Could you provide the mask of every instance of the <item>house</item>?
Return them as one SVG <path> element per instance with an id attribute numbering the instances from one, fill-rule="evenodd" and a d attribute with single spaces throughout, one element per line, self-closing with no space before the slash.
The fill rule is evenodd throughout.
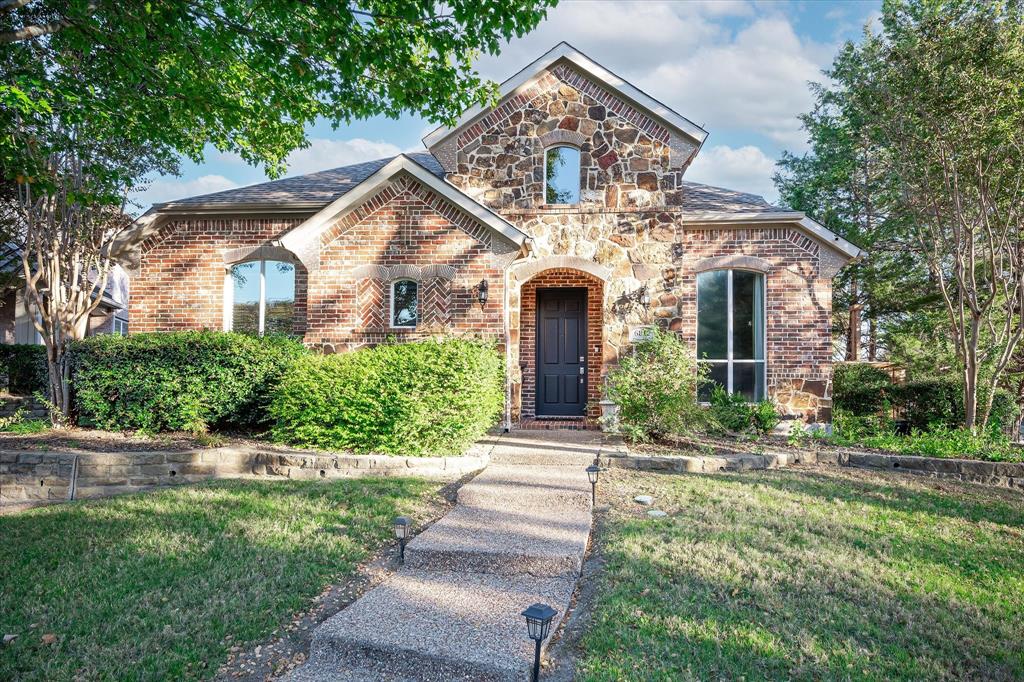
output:
<path id="1" fill-rule="evenodd" d="M 426 151 L 156 205 L 140 219 L 119 248 L 132 271 L 131 329 L 140 332 L 205 328 L 294 333 L 324 352 L 341 352 L 389 339 L 415 339 L 438 333 L 485 335 L 499 340 L 509 364 L 506 424 L 513 428 L 536 418 L 597 418 L 605 374 L 652 325 L 661 325 L 690 342 L 717 382 L 753 400 L 771 396 L 788 416 L 822 424 L 831 421 L 831 278 L 859 254 L 858 248 L 800 213 L 771 205 L 758 196 L 690 182 L 683 178 L 709 133 L 563 42 L 502 84 L 496 107 L 468 109 L 454 126 L 438 128 L 424 138 Z"/>
<path id="2" fill-rule="evenodd" d="M 0 245 L 0 344 L 43 344 L 42 338 L 35 327 L 25 302 L 21 252 L 17 245 L 9 242 Z M 108 281 L 97 307 L 90 314 L 86 327 L 86 336 L 107 333 L 127 334 L 127 326 L 129 279 L 126 271 L 119 265 L 114 265 L 109 272 Z"/>

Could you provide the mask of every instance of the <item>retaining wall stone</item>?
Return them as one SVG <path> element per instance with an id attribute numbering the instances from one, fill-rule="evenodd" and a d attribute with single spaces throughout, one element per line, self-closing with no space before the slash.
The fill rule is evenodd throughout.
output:
<path id="1" fill-rule="evenodd" d="M 412 457 L 377 455 L 368 456 L 277 451 L 245 446 L 183 451 L 98 453 L 83 451 L 50 451 L 46 452 L 0 451 L 0 509 L 129 493 L 156 487 L 224 478 L 283 479 L 303 480 L 382 476 L 458 477 L 484 468 L 489 461 L 489 448 L 472 446 L 463 457 Z"/>

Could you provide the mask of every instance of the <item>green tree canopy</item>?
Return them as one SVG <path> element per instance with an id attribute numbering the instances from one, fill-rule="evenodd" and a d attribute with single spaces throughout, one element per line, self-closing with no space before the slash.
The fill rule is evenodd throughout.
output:
<path id="1" fill-rule="evenodd" d="M 31 173 L 31 155 L 23 155 L 24 142 L 6 134 L 29 122 L 39 126 L 56 117 L 83 119 L 104 139 L 121 138 L 128 148 L 146 148 L 164 171 L 174 171 L 180 154 L 198 161 L 207 143 L 224 152 L 236 152 L 249 163 L 265 165 L 269 175 L 281 174 L 286 155 L 307 143 L 304 127 L 321 117 L 336 125 L 376 115 L 420 114 L 435 122 L 450 123 L 468 106 L 492 101 L 496 86 L 477 75 L 472 62 L 481 53 L 496 54 L 504 41 L 532 30 L 557 0 L 356 0 L 350 3 L 331 0 L 0 0 L 0 122 L 6 135 L 0 143 L 5 168 Z"/>

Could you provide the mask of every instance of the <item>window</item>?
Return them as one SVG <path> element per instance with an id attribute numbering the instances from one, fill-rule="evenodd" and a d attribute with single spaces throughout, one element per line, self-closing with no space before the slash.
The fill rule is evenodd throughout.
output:
<path id="1" fill-rule="evenodd" d="M 295 284 L 295 265 L 282 261 L 261 260 L 236 264 L 229 270 L 232 279 L 229 328 L 238 332 L 263 335 L 269 333 L 291 334 L 294 330 Z"/>
<path id="2" fill-rule="evenodd" d="M 124 336 L 128 335 L 128 321 L 122 318 L 114 317 L 113 322 L 112 333 Z"/>
<path id="3" fill-rule="evenodd" d="M 708 378 L 732 393 L 742 394 L 750 401 L 760 401 L 765 395 L 764 279 L 762 274 L 741 270 L 716 270 L 698 274 L 698 312 L 697 353 L 699 361 L 709 366 Z M 711 384 L 701 388 L 700 400 L 706 401 L 710 398 Z"/>
<path id="4" fill-rule="evenodd" d="M 391 284 L 391 326 L 397 328 L 415 328 L 418 321 L 418 283 L 412 280 L 397 280 Z"/>
<path id="5" fill-rule="evenodd" d="M 578 204 L 580 199 L 580 151 L 572 147 L 560 146 L 547 149 L 545 153 L 545 204 Z"/>

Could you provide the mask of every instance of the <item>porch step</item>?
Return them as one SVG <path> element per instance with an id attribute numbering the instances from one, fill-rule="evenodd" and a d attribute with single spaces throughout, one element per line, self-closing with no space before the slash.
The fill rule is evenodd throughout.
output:
<path id="1" fill-rule="evenodd" d="M 491 452 L 491 461 L 496 464 L 513 464 L 550 467 L 550 466 L 585 467 L 594 462 L 601 452 L 602 436 L 601 432 L 567 431 L 513 431 L 488 440 L 495 446 Z"/>
<path id="2" fill-rule="evenodd" d="M 552 578 L 421 570 L 407 567 L 319 626 L 311 645 L 311 662 L 287 678 L 292 682 L 311 680 L 451 680 L 472 680 L 482 682 L 523 682 L 532 664 L 533 644 L 528 638 L 521 613 L 525 606 L 538 601 L 550 604 L 559 610 L 550 630 L 554 633 L 568 606 L 576 576 Z"/>
<path id="3" fill-rule="evenodd" d="M 412 568 L 490 573 L 505 575 L 526 573 L 537 576 L 579 575 L 587 546 L 591 522 L 589 497 L 583 507 L 555 509 L 538 501 L 525 500 L 521 506 L 498 508 L 462 504 L 431 526 L 429 531 L 414 538 L 406 549 L 406 565 Z"/>
<path id="4" fill-rule="evenodd" d="M 483 509 L 503 510 L 514 512 L 531 509 L 556 509 L 560 512 L 567 509 L 589 510 L 591 502 L 591 488 L 583 466 L 524 466 L 493 463 L 468 484 L 459 489 L 458 504 Z"/>

